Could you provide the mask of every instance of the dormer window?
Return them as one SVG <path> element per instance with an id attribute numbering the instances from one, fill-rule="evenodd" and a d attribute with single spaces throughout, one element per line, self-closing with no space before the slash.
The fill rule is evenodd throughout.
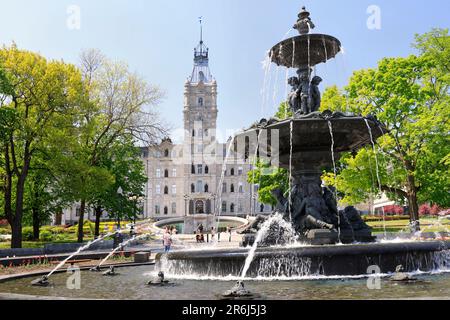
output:
<path id="1" fill-rule="evenodd" d="M 204 107 L 204 99 L 202 98 L 198 98 L 198 105 L 202 107 L 203 105 Z"/>

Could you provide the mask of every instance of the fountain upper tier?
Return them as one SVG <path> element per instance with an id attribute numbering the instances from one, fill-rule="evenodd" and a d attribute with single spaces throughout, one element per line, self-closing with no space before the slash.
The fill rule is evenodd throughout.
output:
<path id="1" fill-rule="evenodd" d="M 342 152 L 348 152 L 357 151 L 366 145 L 371 144 L 371 134 L 375 140 L 384 135 L 387 129 L 373 117 L 366 118 L 361 116 L 339 113 L 332 113 L 328 111 L 322 113 L 314 113 L 307 116 L 303 116 L 281 120 L 272 119 L 268 121 L 264 119 L 258 124 L 247 130 L 238 136 L 246 136 L 253 130 L 268 130 L 268 136 L 279 140 L 279 150 L 278 154 L 280 167 L 287 168 L 291 165 L 295 168 L 329 167 L 332 163 L 331 150 L 333 140 L 334 146 L 333 150 L 336 154 L 336 160 Z M 292 160 L 290 156 L 291 152 L 290 148 L 291 134 L 291 121 L 292 123 Z M 329 123 L 331 123 L 334 140 L 331 139 Z M 367 126 L 367 122 L 370 127 L 370 132 Z"/>
<path id="2" fill-rule="evenodd" d="M 308 67 L 312 67 L 320 63 L 323 63 L 335 57 L 341 50 L 341 42 L 334 37 L 322 34 L 304 34 L 299 36 L 284 40 L 273 47 L 270 52 L 271 60 L 279 66 L 284 66 L 290 68 L 296 68 L 303 69 Z"/>

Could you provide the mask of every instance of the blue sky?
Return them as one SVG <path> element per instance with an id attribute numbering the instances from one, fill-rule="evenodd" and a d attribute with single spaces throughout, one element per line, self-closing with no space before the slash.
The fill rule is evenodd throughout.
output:
<path id="1" fill-rule="evenodd" d="M 407 56 L 415 51 L 410 47 L 415 34 L 427 32 L 433 27 L 450 27 L 450 2 L 446 0 L 411 1 L 399 0 L 163 0 L 0 0 L 0 44 L 9 44 L 14 40 L 20 48 L 37 51 L 47 57 L 77 63 L 80 50 L 88 48 L 98 48 L 113 60 L 125 60 L 132 70 L 139 72 L 148 82 L 159 85 L 166 93 L 166 98 L 159 107 L 163 118 L 175 128 L 182 126 L 183 85 L 192 68 L 193 50 L 198 41 L 199 33 L 198 16 L 204 16 L 204 39 L 210 50 L 210 66 L 219 86 L 219 113 L 218 126 L 222 131 L 247 127 L 258 119 L 272 115 L 287 90 L 285 83 L 286 71 L 273 66 L 266 77 L 262 65 L 267 50 L 284 38 L 296 20 L 301 6 L 306 5 L 317 27 L 314 32 L 330 34 L 340 39 L 346 52 L 324 66 L 320 66 L 317 71 L 324 79 L 322 88 L 332 84 L 344 85 L 354 70 L 376 66 L 377 61 L 386 56 Z M 68 17 L 67 11 L 68 5 L 78 5 L 81 10 L 81 30 L 70 30 L 66 25 Z M 381 11 L 381 30 L 369 30 L 366 23 L 369 16 L 366 9 L 371 5 L 377 5 Z M 290 31 L 289 36 L 295 36 L 295 31 Z"/>

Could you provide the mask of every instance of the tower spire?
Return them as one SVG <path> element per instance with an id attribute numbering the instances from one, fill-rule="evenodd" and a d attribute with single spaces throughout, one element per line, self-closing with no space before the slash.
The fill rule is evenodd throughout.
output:
<path id="1" fill-rule="evenodd" d="M 201 16 L 199 17 L 200 29 L 200 44 L 203 44 L 203 27 L 202 23 L 203 19 L 203 16 Z"/>
<path id="2" fill-rule="evenodd" d="M 198 45 L 194 50 L 194 69 L 190 81 L 192 83 L 198 83 L 200 82 L 207 83 L 213 80 L 209 69 L 209 50 L 206 46 L 203 40 L 203 17 L 201 16 L 199 17 L 200 31 L 200 41 Z"/>

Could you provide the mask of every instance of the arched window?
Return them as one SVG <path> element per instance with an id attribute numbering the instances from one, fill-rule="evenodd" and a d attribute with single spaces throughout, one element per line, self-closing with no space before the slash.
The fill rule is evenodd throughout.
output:
<path id="1" fill-rule="evenodd" d="M 164 152 L 164 155 L 166 158 L 169 157 L 169 151 L 167 148 Z"/>
<path id="2" fill-rule="evenodd" d="M 200 70 L 199 75 L 199 80 L 200 82 L 204 82 L 205 78 L 205 76 L 202 70 L 201 72 Z"/>
<path id="3" fill-rule="evenodd" d="M 169 178 L 169 170 L 166 169 L 164 172 L 164 176 L 165 178 Z"/>
<path id="4" fill-rule="evenodd" d="M 204 136 L 207 137 L 208 137 L 209 133 L 208 129 L 205 129 L 204 132 Z"/>
<path id="5" fill-rule="evenodd" d="M 164 193 L 165 195 L 169 194 L 169 190 L 168 186 L 165 186 L 164 189 Z"/>
<path id="6" fill-rule="evenodd" d="M 168 208 L 166 205 L 164 208 L 164 215 L 168 215 Z"/>
<path id="7" fill-rule="evenodd" d="M 204 192 L 207 193 L 209 192 L 209 187 L 207 183 L 204 188 Z"/>
<path id="8" fill-rule="evenodd" d="M 195 193 L 195 185 L 193 184 L 191 184 L 191 193 Z"/>
<path id="9" fill-rule="evenodd" d="M 205 174 L 209 174 L 209 167 L 207 166 L 205 166 Z"/>
<path id="10" fill-rule="evenodd" d="M 230 188 L 230 192 L 233 193 L 235 192 L 235 189 L 234 184 L 231 184 Z"/>
<path id="11" fill-rule="evenodd" d="M 204 101 L 203 98 L 199 98 L 198 100 L 198 104 L 199 106 L 203 106 L 204 105 Z"/>
<path id="12" fill-rule="evenodd" d="M 235 212 L 235 205 L 233 202 L 230 206 L 230 212 L 233 213 Z"/>
<path id="13" fill-rule="evenodd" d="M 250 137 L 246 136 L 245 139 L 245 144 L 244 157 L 244 161 L 247 162 L 248 158 L 249 160 L 250 148 Z"/>
<path id="14" fill-rule="evenodd" d="M 230 175 L 233 176 L 235 175 L 235 171 L 234 168 L 231 168 Z"/>
<path id="15" fill-rule="evenodd" d="M 226 213 L 227 209 L 227 205 L 226 201 L 223 201 L 222 204 L 222 213 Z"/>
<path id="16" fill-rule="evenodd" d="M 192 130 L 192 137 L 195 137 L 195 130 Z"/>

